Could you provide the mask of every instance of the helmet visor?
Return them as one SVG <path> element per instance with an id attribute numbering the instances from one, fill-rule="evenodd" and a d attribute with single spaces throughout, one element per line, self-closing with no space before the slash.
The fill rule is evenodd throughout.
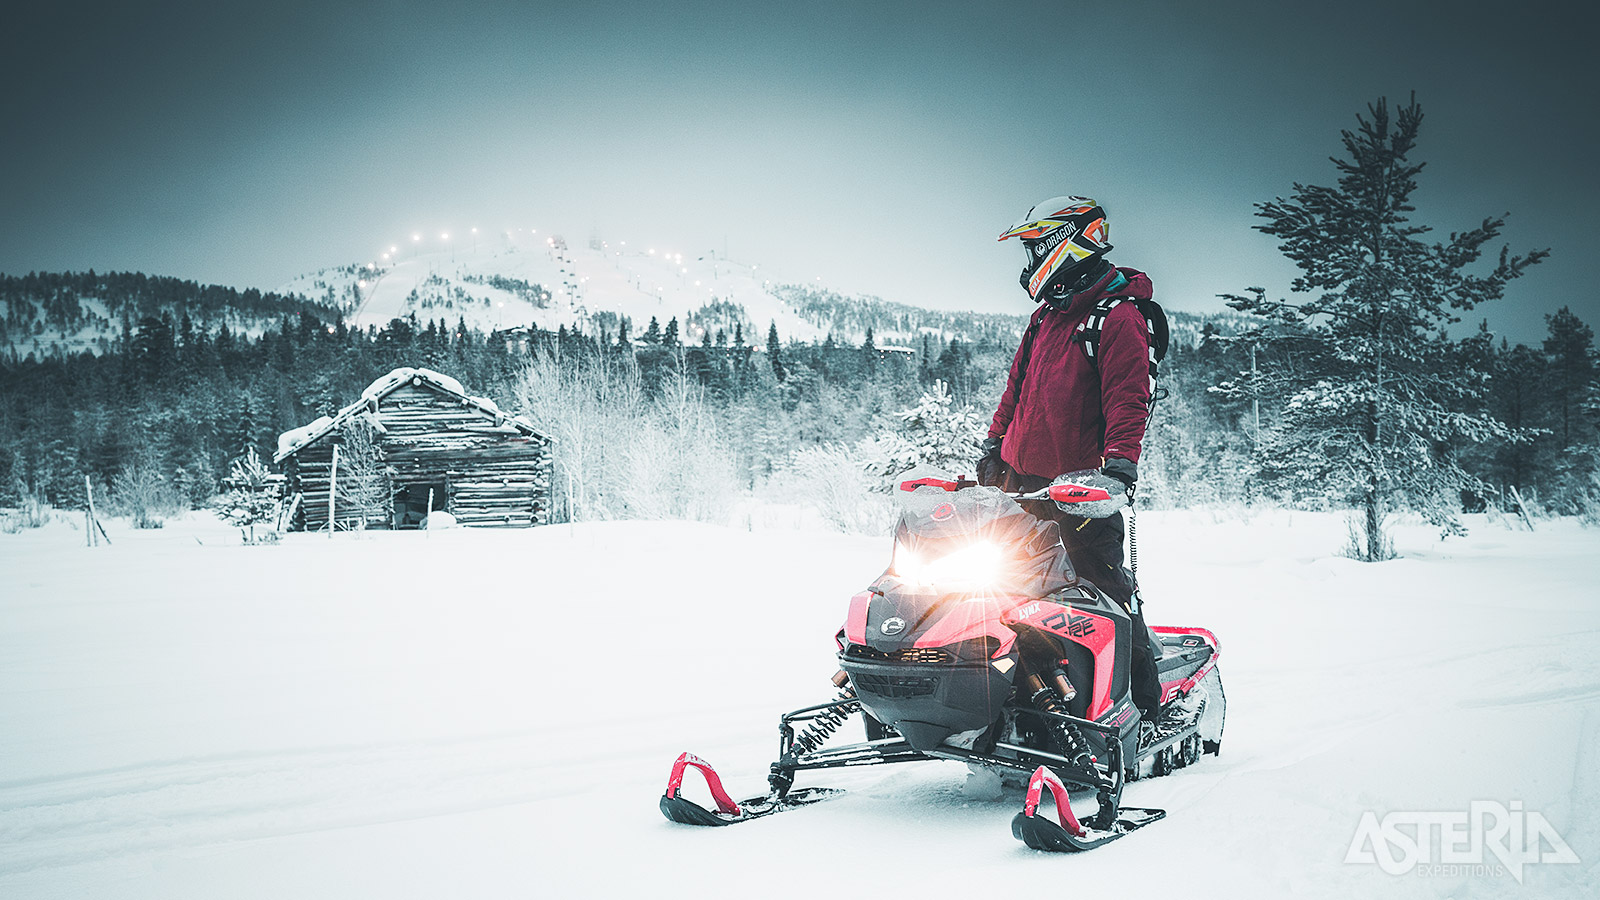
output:
<path id="1" fill-rule="evenodd" d="M 1024 257 L 1023 264 L 1025 270 L 1031 270 L 1037 263 L 1038 256 L 1035 249 L 1041 246 L 1038 242 L 1033 240 L 1023 239 L 1018 242 Z"/>

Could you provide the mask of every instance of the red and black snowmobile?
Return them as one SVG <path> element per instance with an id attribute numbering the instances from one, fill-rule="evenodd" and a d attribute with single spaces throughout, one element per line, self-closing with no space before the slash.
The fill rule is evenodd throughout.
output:
<path id="1" fill-rule="evenodd" d="M 1091 477 L 1067 478 L 1033 494 L 1010 494 L 969 481 L 939 476 L 905 480 L 891 567 L 852 601 L 838 643 L 837 700 L 785 713 L 780 720 L 780 753 L 770 769 L 768 794 L 737 802 L 727 795 L 712 767 L 688 752 L 676 760 L 659 807 L 670 820 L 694 826 L 740 823 L 839 794 L 831 788 L 793 788 L 796 773 L 816 769 L 944 759 L 1031 774 L 1024 809 L 1013 819 L 1013 835 L 1037 850 L 1073 851 L 1093 848 L 1164 817 L 1165 811 L 1121 806 L 1125 782 L 1169 773 L 1220 751 L 1225 702 L 1218 670 L 1219 641 L 1203 628 L 1153 627 L 1164 705 L 1156 722 L 1143 721 L 1130 696 L 1131 618 L 1121 606 L 1074 572 L 1055 524 L 1028 514 L 1018 502 L 1059 502 L 1102 516 L 1126 502 Z M 679 789 L 689 767 L 704 774 L 717 808 L 707 809 L 683 797 Z M 865 741 L 824 744 L 847 720 L 858 713 L 864 721 Z M 1093 814 L 1077 815 L 1069 803 L 1069 788 L 1092 792 L 1098 802 Z M 1058 819 L 1038 815 L 1045 788 L 1053 794 Z"/>

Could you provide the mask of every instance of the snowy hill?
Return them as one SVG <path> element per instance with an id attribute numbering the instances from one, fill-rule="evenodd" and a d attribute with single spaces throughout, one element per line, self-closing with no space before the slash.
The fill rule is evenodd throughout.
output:
<path id="1" fill-rule="evenodd" d="M 640 333 L 654 316 L 662 326 L 677 317 L 685 341 L 697 342 L 706 328 L 732 331 L 735 320 L 742 320 L 749 344 L 763 341 L 769 322 L 775 322 L 783 339 L 818 340 L 826 334 L 777 297 L 757 265 L 720 259 L 714 254 L 690 255 L 670 249 L 595 242 L 579 244 L 529 229 L 445 240 L 433 239 L 393 248 L 393 253 L 368 265 L 315 272 L 284 284 L 278 292 L 337 302 L 355 327 L 382 327 L 392 319 L 416 314 L 419 319 L 465 320 L 469 326 L 489 330 L 528 324 L 553 331 L 562 325 L 592 331 L 597 320 L 615 333 L 615 315 L 628 317 Z"/>
<path id="2" fill-rule="evenodd" d="M 1516 533 L 1474 517 L 1472 537 L 1440 544 L 1432 527 L 1400 527 L 1396 562 L 1363 565 L 1332 554 L 1345 537 L 1338 515 L 1150 513 L 1140 516 L 1141 574 L 1155 623 L 1206 626 L 1220 635 L 1229 706 L 1223 752 L 1172 776 L 1129 784 L 1124 802 L 1168 809 L 1168 818 L 1087 856 L 1050 856 L 1026 850 L 1008 831 L 1021 791 L 986 800 L 966 795 L 961 764 L 937 762 L 805 774 L 803 782 L 848 788 L 842 799 L 728 829 L 694 829 L 665 822 L 655 807 L 673 757 L 689 749 L 716 764 L 736 796 L 763 790 L 779 712 L 831 698 L 834 642 L 849 596 L 882 570 L 888 539 L 663 522 L 618 522 L 504 531 L 290 535 L 281 547 L 239 547 L 236 531 L 194 520 L 143 533 L 110 526 L 115 545 L 89 550 L 67 522 L 0 538 L 0 897 L 12 898 L 549 897 L 883 897 L 959 893 L 1037 896 L 1581 898 L 1600 894 L 1600 664 L 1591 648 L 1600 623 L 1594 533 L 1563 521 Z M 1526 865 L 1520 885 L 1500 863 L 1386 873 L 1377 864 L 1345 861 L 1366 814 L 1466 812 L 1476 800 L 1540 813 L 1583 863 Z M 1430 860 L 1442 860 L 1435 827 Z"/>

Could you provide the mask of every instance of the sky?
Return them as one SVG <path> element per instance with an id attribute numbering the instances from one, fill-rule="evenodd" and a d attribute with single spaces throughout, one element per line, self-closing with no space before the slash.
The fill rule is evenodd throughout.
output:
<path id="1" fill-rule="evenodd" d="M 68 2 L 7 9 L 0 37 L 0 272 L 124 269 L 269 290 L 316 268 L 368 261 L 411 235 L 521 228 L 731 255 L 783 278 L 925 306 L 1025 313 L 1031 305 L 1016 281 L 1020 252 L 995 238 L 1037 200 L 1068 193 L 1095 197 L 1109 211 L 1114 262 L 1146 270 L 1169 309 L 1220 310 L 1217 295 L 1259 285 L 1285 296 L 1295 271 L 1258 230 L 1253 204 L 1290 194 L 1295 183 L 1332 184 L 1340 134 L 1378 97 L 1419 99 L 1426 115 L 1414 160 L 1425 161 L 1415 217 L 1446 234 L 1510 212 L 1503 238 L 1516 252 L 1549 247 L 1552 257 L 1510 287 L 1505 298 L 1467 314 L 1515 341 L 1538 342 L 1546 314 L 1568 305 L 1591 325 L 1600 323 L 1597 139 L 1596 15 L 1577 3 L 1263 2 L 807 2 L 337 2 L 84 4 Z"/>

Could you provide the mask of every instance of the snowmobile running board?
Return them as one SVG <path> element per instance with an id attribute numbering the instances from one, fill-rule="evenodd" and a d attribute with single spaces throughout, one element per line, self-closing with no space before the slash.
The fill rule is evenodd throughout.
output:
<path id="1" fill-rule="evenodd" d="M 1128 807 L 1120 807 L 1116 820 L 1109 829 L 1103 830 L 1085 826 L 1078 821 L 1070 806 L 1067 789 L 1060 780 L 1044 766 L 1039 766 L 1030 779 L 1024 810 L 1012 819 L 1012 835 L 1034 850 L 1057 852 L 1076 852 L 1093 849 L 1165 817 L 1165 810 Z M 1059 824 L 1037 814 L 1044 787 L 1049 788 L 1057 809 Z"/>

